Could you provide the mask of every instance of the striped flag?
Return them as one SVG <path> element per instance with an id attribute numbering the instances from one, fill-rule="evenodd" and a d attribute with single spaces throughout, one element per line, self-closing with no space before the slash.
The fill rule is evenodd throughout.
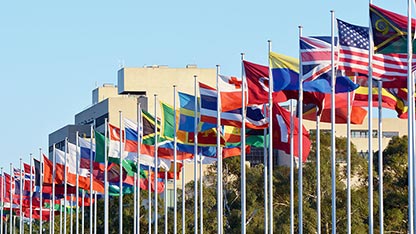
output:
<path id="1" fill-rule="evenodd" d="M 352 72 L 356 72 L 364 75 L 368 74 L 368 60 L 369 48 L 369 28 L 350 24 L 341 20 L 337 19 L 339 36 L 339 56 L 338 69 Z M 372 66 L 373 70 L 373 76 L 383 80 L 383 87 L 399 88 L 407 86 L 407 54 L 374 54 Z M 413 57 L 413 66 L 416 65 L 416 61 Z"/>
<path id="2" fill-rule="evenodd" d="M 203 83 L 199 83 L 201 100 L 201 121 L 211 123 L 216 123 L 217 119 L 217 90 Z M 246 127 L 254 129 L 263 129 L 267 127 L 268 123 L 266 118 L 263 114 L 262 105 L 253 105 L 251 106 L 247 106 L 246 112 Z M 228 125 L 232 126 L 241 127 L 242 123 L 242 114 L 241 108 L 234 110 L 220 113 L 221 125 Z"/>

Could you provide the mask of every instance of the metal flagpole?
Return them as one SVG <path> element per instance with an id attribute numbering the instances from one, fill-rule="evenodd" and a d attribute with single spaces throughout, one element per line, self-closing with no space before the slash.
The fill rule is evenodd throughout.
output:
<path id="1" fill-rule="evenodd" d="M 298 163 L 299 167 L 298 170 L 298 188 L 299 192 L 298 196 L 299 228 L 299 233 L 303 233 L 303 159 L 303 127 L 302 129 L 303 123 L 303 116 L 302 118 L 303 110 L 303 72 L 302 65 L 300 62 L 299 71 L 299 99 L 298 103 L 299 117 L 298 144 Z M 299 25 L 299 39 L 302 35 L 302 31 L 303 27 Z M 299 52 L 299 56 L 301 56 L 300 54 Z"/>
<path id="2" fill-rule="evenodd" d="M 246 120 L 246 116 L 245 93 L 245 85 L 244 70 L 242 65 L 242 94 L 241 92 L 242 98 L 242 117 L 241 136 L 240 134 L 241 142 L 241 156 L 240 161 L 241 179 L 240 183 L 241 195 L 241 233 L 244 234 L 246 233 L 246 168 L 245 164 L 246 160 L 246 140 L 245 136 L 246 128 L 245 124 Z M 244 58 L 244 53 L 241 53 L 241 62 L 243 62 Z"/>
<path id="3" fill-rule="evenodd" d="M 174 186 L 173 197 L 174 208 L 173 215 L 174 213 L 173 228 L 173 234 L 177 234 L 177 177 L 176 179 L 177 173 L 177 133 L 176 129 L 177 129 L 176 121 L 174 121 L 174 156 L 173 154 L 174 162 L 174 179 L 173 184 L 174 182 L 173 188 Z M 177 114 L 176 109 L 176 85 L 173 85 L 173 105 L 175 119 Z"/>
<path id="4" fill-rule="evenodd" d="M 77 130 L 76 135 L 76 149 L 77 147 L 76 156 L 77 157 L 76 164 L 76 199 L 77 203 L 76 208 L 76 234 L 80 233 L 79 232 L 79 221 L 78 223 L 79 217 L 79 208 L 78 204 L 79 198 L 79 173 L 80 167 L 79 162 L 80 158 L 79 147 L 79 143 L 78 136 L 79 138 L 79 133 Z"/>
<path id="5" fill-rule="evenodd" d="M 368 222 L 369 234 L 373 234 L 374 230 L 373 229 L 373 222 L 374 224 L 373 217 L 373 152 L 372 139 L 373 125 L 372 121 L 373 117 L 372 109 L 373 105 L 373 99 L 372 101 L 373 94 L 372 90 L 373 86 L 372 73 L 373 48 L 373 44 L 372 31 L 371 22 L 370 20 L 369 35 L 369 55 L 368 78 L 368 134 Z M 372 3 L 372 0 L 369 0 L 370 4 Z"/>
<path id="6" fill-rule="evenodd" d="M 220 110 L 221 105 L 220 100 L 218 89 L 218 81 L 219 77 L 220 67 L 221 66 L 217 65 L 216 83 L 217 93 L 217 143 L 217 195 L 217 225 L 218 223 L 217 232 L 218 234 L 222 234 L 223 232 L 223 184 L 222 180 L 223 176 L 222 167 L 222 150 L 220 144 L 220 135 L 221 131 L 220 118 Z"/>
<path id="7" fill-rule="evenodd" d="M 122 125 L 122 111 L 119 111 L 119 234 L 123 234 L 123 178 L 122 163 L 123 159 L 122 155 L 123 151 L 123 137 L 124 137 Z M 92 219 L 90 219 L 90 222 L 92 222 Z M 91 204 L 90 204 L 90 210 L 91 208 Z M 92 234 L 92 233 L 93 232 L 89 233 Z"/>
<path id="8" fill-rule="evenodd" d="M 23 208 L 22 210 L 23 202 L 23 184 L 24 182 L 22 176 L 22 167 L 23 161 L 22 163 L 22 158 L 20 158 L 20 170 L 19 174 L 20 179 L 20 183 L 19 202 L 19 233 L 22 234 L 23 232 L 23 213 L 22 215 Z"/>
<path id="9" fill-rule="evenodd" d="M 93 211 L 92 207 L 93 203 L 92 204 L 93 192 L 93 151 L 93 132 L 95 123 L 95 119 L 94 121 L 94 125 L 90 125 L 90 202 L 89 217 L 90 222 L 89 224 L 90 234 L 93 234 Z M 94 202 L 96 202 L 95 200 Z M 121 133 L 120 134 L 121 136 Z"/>
<path id="10" fill-rule="evenodd" d="M 347 160 L 347 211 L 347 234 L 351 234 L 351 224 L 352 226 L 351 217 L 351 125 L 351 101 L 350 92 L 347 92 Z"/>
<path id="11" fill-rule="evenodd" d="M 165 178 L 164 182 L 165 182 L 164 190 L 164 194 L 163 198 L 164 202 L 164 228 L 165 234 L 168 234 L 168 215 L 167 198 L 167 172 L 165 169 L 164 174 Z"/>
<path id="12" fill-rule="evenodd" d="M 51 225 L 51 228 L 50 229 L 52 234 L 56 233 L 55 232 L 55 212 L 55 195 L 56 171 L 56 147 L 54 143 L 53 148 L 53 171 L 52 188 L 52 203 L 51 207 L 52 211 L 50 227 Z"/>
<path id="13" fill-rule="evenodd" d="M 268 102 L 269 106 L 268 113 L 269 119 L 268 117 L 269 123 L 269 134 L 268 157 L 269 155 L 268 162 L 269 171 L 268 176 L 268 183 L 269 181 L 268 188 L 268 193 L 269 203 L 268 201 L 269 209 L 268 207 L 269 215 L 269 230 L 270 234 L 273 234 L 273 219 L 274 221 L 273 214 L 273 132 L 272 134 L 273 128 L 272 119 L 273 100 L 272 96 L 273 90 L 273 78 L 272 73 L 269 65 L 269 89 Z M 270 53 L 272 49 L 272 41 L 268 39 L 268 51 L 269 56 L 268 61 L 270 61 Z"/>
<path id="14" fill-rule="evenodd" d="M 134 182 L 132 183 L 134 184 L 133 189 L 133 205 L 134 209 L 133 222 L 133 233 L 136 234 L 137 234 L 137 199 L 138 194 L 137 193 L 138 185 L 137 183 L 138 179 L 137 179 L 139 171 L 140 170 L 139 167 L 137 167 L 138 169 L 137 173 L 133 175 Z M 138 142 L 138 147 L 140 147 L 140 145 Z"/>
<path id="15" fill-rule="evenodd" d="M 133 222 L 138 224 L 136 226 L 137 230 L 136 233 L 140 234 L 140 214 L 141 200 L 140 198 L 141 194 L 141 190 L 140 183 L 141 185 L 140 166 L 140 157 L 141 153 L 142 137 L 142 127 L 141 104 L 138 98 L 137 115 L 137 134 L 138 138 L 137 151 L 137 160 L 136 164 L 137 168 L 137 182 L 136 187 L 137 187 L 135 191 L 137 190 L 137 195 L 136 200 L 137 198 L 136 205 L 137 214 L 135 221 Z"/>
<path id="16" fill-rule="evenodd" d="M 149 164 L 148 169 L 148 221 L 148 233 L 151 234 L 152 228 L 152 204 L 151 187 L 151 176 L 152 170 L 151 172 L 151 167 Z M 155 118 L 155 124 L 157 124 L 157 120 Z"/>
<path id="17" fill-rule="evenodd" d="M 317 183 L 317 200 L 316 198 L 317 206 L 317 234 L 321 234 L 321 185 L 320 158 L 320 116 L 318 113 L 318 108 L 317 106 L 316 125 L 316 163 Z"/>
<path id="18" fill-rule="evenodd" d="M 198 192 L 197 167 L 198 159 L 197 161 L 198 153 L 198 131 L 197 106 L 197 93 L 196 89 L 197 77 L 198 76 L 194 75 L 194 125 L 194 161 L 193 159 L 194 165 L 194 216 L 194 233 L 198 233 Z"/>
<path id="19" fill-rule="evenodd" d="M 64 200 L 60 199 L 60 207 L 59 211 L 60 209 L 60 214 L 59 216 L 60 220 L 59 225 L 60 223 L 59 228 L 60 226 L 59 231 L 60 234 L 64 233 L 62 231 L 62 207 L 63 201 Z M 67 233 L 65 232 L 64 232 L 65 234 Z"/>
<path id="20" fill-rule="evenodd" d="M 378 163 L 379 185 L 379 226 L 380 234 L 384 234 L 384 216 L 383 211 L 384 207 L 383 202 L 383 163 L 382 134 L 383 136 L 382 127 L 382 83 L 381 79 L 378 83 Z"/>
<path id="21" fill-rule="evenodd" d="M 199 189 L 200 195 L 199 194 L 200 200 L 200 204 L 199 202 L 200 207 L 199 212 L 200 210 L 200 234 L 203 234 L 204 231 L 203 226 L 204 228 L 203 221 L 203 169 L 202 171 L 203 167 L 202 156 L 200 153 L 199 158 L 199 172 L 200 178 L 199 176 L 200 191 Z"/>
<path id="22" fill-rule="evenodd" d="M 43 190 L 42 192 L 43 186 L 43 161 L 42 150 L 43 149 L 39 148 L 40 166 L 41 167 L 40 170 L 41 170 L 40 173 L 40 205 L 39 209 L 41 218 L 39 220 L 39 233 L 42 234 L 43 232 L 42 221 L 43 213 L 42 209 L 43 203 Z"/>
<path id="23" fill-rule="evenodd" d="M 13 165 L 14 164 L 10 163 L 10 210 L 9 214 L 10 220 L 10 234 L 13 234 L 13 221 L 12 214 L 13 212 L 12 207 L 13 199 L 12 186 L 14 182 L 13 181 Z"/>
<path id="24" fill-rule="evenodd" d="M 182 172 L 182 186 L 181 184 L 182 190 L 182 233 L 185 234 L 186 232 L 186 226 L 185 228 L 186 223 L 185 220 L 186 222 L 185 216 L 186 218 L 185 211 L 185 199 L 186 195 L 185 184 L 185 173 L 186 169 L 185 165 L 185 161 L 186 160 L 182 159 L 182 165 L 183 163 Z M 175 151 L 176 153 L 176 150 Z"/>
<path id="25" fill-rule="evenodd" d="M 32 234 L 33 229 L 32 225 L 33 219 L 33 203 L 32 199 L 33 195 L 33 183 L 32 179 L 33 175 L 33 168 L 32 162 L 33 164 L 33 157 L 31 152 L 30 155 L 30 196 L 29 201 L 30 203 L 29 208 L 30 212 L 29 221 L 29 233 Z M 39 217 L 42 218 L 42 215 Z"/>
<path id="26" fill-rule="evenodd" d="M 157 133 L 158 135 L 157 126 L 157 94 L 154 94 L 154 106 L 155 130 L 154 128 L 155 136 L 155 141 L 154 146 L 155 150 L 154 154 L 155 158 L 154 164 L 155 168 L 154 181 L 155 185 L 154 186 L 155 190 L 154 199 L 155 199 L 154 204 L 154 210 L 155 224 L 154 233 L 157 234 L 158 234 L 158 186 L 157 182 L 158 160 L 158 150 L 157 143 L 158 145 Z"/>
<path id="27" fill-rule="evenodd" d="M 97 192 L 94 192 L 94 200 L 95 198 L 94 207 L 94 234 L 98 233 L 97 232 Z"/>
<path id="28" fill-rule="evenodd" d="M 263 173 L 264 181 L 264 234 L 268 234 L 268 176 L 267 178 L 268 173 L 267 152 L 267 129 L 264 129 L 263 132 L 263 138 L 264 136 L 263 145 L 263 157 L 264 169 Z M 264 108 L 265 110 L 266 112 L 266 108 Z M 266 106 L 265 104 L 264 107 Z"/>
<path id="29" fill-rule="evenodd" d="M 104 141 L 104 190 L 104 234 L 109 234 L 109 192 L 108 171 L 108 167 L 107 148 L 107 133 L 108 121 L 106 117 L 104 127 L 105 128 L 104 133 L 105 136 Z M 96 148 L 96 152 L 97 154 L 97 150 Z"/>
<path id="30" fill-rule="evenodd" d="M 0 222 L 0 234 L 3 234 L 3 219 L 4 203 L 5 198 L 4 194 L 5 182 L 3 170 L 3 167 L 0 167 L 1 179 L 2 180 L 1 183 L 2 184 L 0 194 L 1 192 L 1 199 L 2 203 L 0 209 L 0 217 L 1 215 Z"/>
<path id="31" fill-rule="evenodd" d="M 66 207 L 67 199 L 67 187 L 68 179 L 67 181 L 68 174 L 67 170 L 68 170 L 67 164 L 68 158 L 68 138 L 65 138 L 65 170 L 65 174 L 64 179 L 65 177 L 64 188 L 64 203 L 63 201 L 64 207 L 64 233 L 66 234 L 67 232 L 67 211 Z M 62 206 L 61 207 L 62 209 Z"/>
<path id="32" fill-rule="evenodd" d="M 332 204 L 331 202 L 332 210 L 332 234 L 336 234 L 336 175 L 336 152 L 335 131 L 335 78 L 336 80 L 335 73 L 335 39 L 334 35 L 335 25 L 335 18 L 334 11 L 332 10 L 330 11 L 331 15 L 331 176 Z"/>
<path id="33" fill-rule="evenodd" d="M 73 195 L 71 192 L 70 197 L 71 200 L 70 205 L 70 234 L 73 234 L 73 210 L 72 206 L 73 202 Z"/>
<path id="34" fill-rule="evenodd" d="M 85 191 L 86 190 L 82 189 L 82 195 L 81 193 L 82 199 L 81 215 L 81 234 L 84 234 L 84 219 L 85 215 L 84 217 L 85 201 Z M 91 201 L 90 202 L 91 204 Z"/>
<path id="35" fill-rule="evenodd" d="M 295 167 L 294 162 L 295 164 L 294 149 L 294 123 L 295 119 L 294 112 L 294 103 L 293 99 L 291 99 L 289 108 L 291 118 L 290 119 L 290 130 L 291 128 L 290 135 L 290 233 L 293 234 L 294 232 L 294 205 L 295 201 L 294 194 L 295 194 L 294 187 L 295 187 L 294 180 L 294 173 Z"/>
<path id="36" fill-rule="evenodd" d="M 412 30 L 411 7 L 411 0 L 408 0 L 407 23 L 407 63 L 408 65 L 407 76 L 408 100 L 409 104 L 408 111 L 408 223 L 409 233 L 412 234 L 414 233 L 414 212 L 414 199 L 414 187 L 413 189 L 414 183 L 413 173 L 414 167 L 414 163 L 413 159 L 414 155 L 413 148 L 412 146 L 414 142 L 413 128 L 414 122 L 414 102 L 409 100 L 414 100 L 414 83 L 412 77 L 412 50 L 413 52 L 412 43 Z"/>

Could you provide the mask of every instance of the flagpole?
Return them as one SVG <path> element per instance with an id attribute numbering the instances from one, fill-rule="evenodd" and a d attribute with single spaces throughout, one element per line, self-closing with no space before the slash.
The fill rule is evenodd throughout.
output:
<path id="1" fill-rule="evenodd" d="M 133 175 L 134 182 L 132 183 L 134 184 L 133 189 L 133 205 L 134 209 L 133 222 L 133 233 L 136 234 L 137 234 L 137 200 L 137 188 L 138 184 L 137 183 L 138 179 L 137 179 L 139 171 L 139 167 L 137 173 Z M 138 142 L 138 146 L 139 148 L 139 144 Z"/>
<path id="2" fill-rule="evenodd" d="M 43 213 L 42 209 L 43 203 L 43 190 L 42 192 L 43 186 L 43 167 L 43 161 L 42 150 L 43 149 L 39 148 L 40 165 L 41 169 L 40 176 L 40 206 L 39 211 L 40 209 L 40 214 L 41 218 L 39 220 L 39 233 L 42 234 L 43 232 L 42 223 Z"/>
<path id="3" fill-rule="evenodd" d="M 185 211 L 185 198 L 186 194 L 185 187 L 185 161 L 186 160 L 182 159 L 182 165 L 183 163 L 182 172 L 182 182 L 181 186 L 182 190 L 182 234 L 184 234 L 186 233 L 186 229 L 185 224 L 186 226 Z M 176 144 L 175 145 L 176 147 Z M 175 151 L 176 153 L 176 150 Z"/>
<path id="4" fill-rule="evenodd" d="M 198 106 L 197 105 L 197 93 L 196 89 L 197 77 L 198 76 L 194 75 L 194 125 L 194 161 L 193 159 L 194 165 L 194 216 L 194 233 L 198 233 L 198 189 L 197 170 L 198 144 L 198 127 L 197 110 Z"/>
<path id="5" fill-rule="evenodd" d="M 318 110 L 319 108 L 317 106 L 316 125 L 316 163 L 317 183 L 317 196 L 316 200 L 317 204 L 317 234 L 321 234 L 321 176 L 320 165 L 321 167 L 320 158 L 320 115 L 318 114 Z"/>
<path id="6" fill-rule="evenodd" d="M 84 217 L 85 201 L 85 191 L 86 190 L 82 189 L 82 200 L 81 215 L 81 234 L 84 234 Z M 91 204 L 91 201 L 90 202 Z"/>
<path id="7" fill-rule="evenodd" d="M 203 221 L 203 170 L 202 154 L 200 154 L 199 157 L 199 172 L 200 178 L 199 176 L 200 191 L 199 189 L 200 195 L 199 194 L 200 200 L 200 210 L 199 208 L 200 214 L 200 234 L 203 234 L 204 231 L 203 226 L 204 228 Z"/>
<path id="8" fill-rule="evenodd" d="M 22 215 L 23 208 L 22 210 L 23 202 L 23 186 L 22 186 L 24 182 L 23 183 L 22 172 L 22 164 L 23 166 L 22 158 L 20 158 L 20 176 L 19 174 L 20 178 L 20 183 L 19 202 L 19 233 L 22 234 L 23 228 L 22 230 L 23 222 L 23 213 Z"/>
<path id="9" fill-rule="evenodd" d="M 97 192 L 94 192 L 94 199 L 95 197 L 94 206 L 94 234 L 98 233 L 97 232 Z"/>
<path id="10" fill-rule="evenodd" d="M 347 92 L 347 160 L 347 211 L 347 234 L 351 234 L 351 228 L 352 224 L 351 219 L 351 125 L 351 101 L 350 92 Z"/>
<path id="11" fill-rule="evenodd" d="M 373 115 L 372 111 L 373 103 L 372 97 L 373 95 L 372 88 L 373 86 L 372 75 L 373 47 L 372 28 L 370 24 L 369 31 L 369 44 L 370 42 L 369 50 L 368 83 L 368 141 L 368 222 L 369 234 L 373 234 L 374 230 L 373 229 L 373 175 L 373 155 L 372 136 L 373 125 L 372 121 Z M 373 0 L 369 0 L 371 5 L 372 1 Z M 369 23 L 371 24 L 371 20 Z"/>
<path id="12" fill-rule="evenodd" d="M 163 195 L 164 203 L 164 228 L 165 234 L 168 234 L 168 215 L 167 198 L 167 172 L 165 169 L 164 174 L 165 178 L 164 183 L 165 181 L 164 192 L 164 197 Z"/>
<path id="13" fill-rule="evenodd" d="M 108 122 L 107 118 L 105 118 L 104 131 L 105 138 L 104 139 L 104 189 L 104 234 L 109 234 L 109 193 L 108 188 L 109 190 L 108 173 L 108 166 L 107 147 L 107 132 Z M 96 154 L 97 152 L 97 144 L 96 146 Z"/>
<path id="14" fill-rule="evenodd" d="M 174 182 L 173 180 L 174 186 L 174 193 L 173 197 L 174 201 L 173 200 L 174 206 L 174 211 L 173 232 L 175 234 L 177 234 L 177 177 L 177 133 L 176 128 L 177 130 L 176 119 L 176 114 L 177 116 L 176 107 L 176 85 L 173 85 L 173 105 L 175 121 L 174 122 L 174 169 Z"/>
<path id="15" fill-rule="evenodd" d="M 268 116 L 269 114 L 269 136 L 268 163 L 269 170 L 268 179 L 269 185 L 268 192 L 269 204 L 268 202 L 269 207 L 268 212 L 269 210 L 269 230 L 270 234 L 273 234 L 273 224 L 274 220 L 273 215 L 273 133 L 272 135 L 273 128 L 272 119 L 273 100 L 272 96 L 273 90 L 273 78 L 269 65 L 269 93 L 268 97 L 269 111 Z M 268 46 L 269 56 L 270 58 L 270 53 L 272 50 L 272 41 L 268 39 Z M 269 57 L 268 60 L 270 60 Z"/>
<path id="16" fill-rule="evenodd" d="M 220 69 L 220 65 L 217 65 L 216 83 L 217 89 L 217 127 L 216 125 L 217 131 L 217 223 L 218 227 L 217 228 L 217 232 L 218 234 L 222 234 L 223 232 L 223 184 L 222 180 L 223 176 L 222 169 L 222 152 L 220 144 L 220 135 L 221 131 L 220 120 L 220 106 L 221 106 L 219 94 L 218 89 L 218 82 Z"/>
<path id="17" fill-rule="evenodd" d="M 67 212 L 66 208 L 67 196 L 67 187 L 68 179 L 67 181 L 68 174 L 67 170 L 68 170 L 67 164 L 68 158 L 67 153 L 68 155 L 68 139 L 66 136 L 65 141 L 65 169 L 64 174 L 65 172 L 64 193 L 64 233 L 66 234 L 67 232 Z M 61 207 L 62 209 L 62 206 Z"/>
<path id="18" fill-rule="evenodd" d="M 123 176 L 122 165 L 123 157 L 122 159 L 123 147 L 123 141 L 122 115 L 122 111 L 119 111 L 119 145 L 119 164 L 119 213 L 119 234 L 123 234 Z M 92 202 L 90 205 L 90 211 L 91 209 Z M 92 219 L 90 219 L 90 224 L 92 221 Z M 92 233 L 93 232 L 89 233 L 92 234 Z"/>
<path id="19" fill-rule="evenodd" d="M 332 201 L 331 205 L 332 209 L 332 234 L 336 234 L 336 175 L 337 177 L 336 170 L 336 150 L 335 127 L 335 87 L 336 83 L 335 70 L 335 38 L 334 34 L 335 28 L 335 15 L 334 10 L 330 10 L 331 16 L 331 179 Z M 302 128 L 301 124 L 299 127 Z"/>
<path id="20" fill-rule="evenodd" d="M 155 194 L 154 194 L 155 204 L 154 208 L 155 214 L 155 224 L 154 233 L 157 234 L 158 234 L 158 186 L 157 182 L 158 160 L 158 149 L 157 145 L 158 141 L 157 136 L 158 131 L 157 130 L 157 94 L 154 94 L 154 104 L 155 124 L 155 130 L 154 128 L 155 134 L 155 138 L 154 136 L 155 142 L 154 144 L 155 150 L 154 154 L 155 158 L 155 168 L 154 181 L 155 185 L 154 186 Z"/>
<path id="21" fill-rule="evenodd" d="M 79 196 L 79 173 L 80 167 L 79 162 L 80 158 L 79 151 L 79 143 L 78 136 L 79 138 L 79 133 L 80 132 L 76 131 L 76 149 L 77 147 L 76 156 L 77 157 L 76 164 L 76 199 L 77 203 L 76 210 L 76 234 L 80 233 L 79 232 L 79 221 L 78 223 L 79 217 L 79 208 L 78 204 Z"/>
<path id="22" fill-rule="evenodd" d="M 413 134 L 414 116 L 414 103 L 409 100 L 414 100 L 414 86 L 412 76 L 412 50 L 413 52 L 412 43 L 412 30 L 411 7 L 411 0 L 408 0 L 407 19 L 407 62 L 408 66 L 407 75 L 407 81 L 409 109 L 408 110 L 408 217 L 408 223 L 409 233 L 412 234 L 414 233 L 414 222 L 413 218 L 414 205 L 413 201 L 414 197 L 413 179 L 413 172 L 414 154 L 412 146 L 414 142 L 413 140 L 414 136 Z"/>
<path id="23" fill-rule="evenodd" d="M 59 233 L 62 234 L 62 199 L 58 200 L 60 201 L 60 215 L 59 216 L 60 220 L 59 225 L 60 223 L 59 228 L 60 226 L 59 230 Z M 66 234 L 66 232 L 64 233 Z"/>
<path id="24" fill-rule="evenodd" d="M 152 232 L 152 205 L 151 188 L 151 173 L 152 173 L 150 165 L 148 167 L 148 201 L 148 233 L 151 234 Z M 157 120 L 155 117 L 155 124 L 157 124 Z"/>
<path id="25" fill-rule="evenodd" d="M 298 173 L 298 185 L 299 193 L 298 197 L 299 221 L 299 233 L 303 233 L 303 159 L 303 150 L 302 152 L 303 146 L 303 115 L 302 117 L 303 109 L 303 71 L 301 63 L 300 62 L 299 71 L 299 99 L 298 104 L 299 116 L 298 139 L 298 166 L 299 164 Z M 303 27 L 299 25 L 299 37 L 303 36 L 302 35 L 302 31 Z M 299 56 L 301 56 L 300 54 L 299 52 Z"/>
<path id="26" fill-rule="evenodd" d="M 1 183 L 2 184 L 0 194 L 1 192 L 1 199 L 2 203 L 0 209 L 0 234 L 3 234 L 3 214 L 5 199 L 4 194 L 5 182 L 3 170 L 3 167 L 0 167 L 1 179 L 2 180 Z"/>
<path id="27" fill-rule="evenodd" d="M 13 220 L 12 216 L 13 210 L 12 212 L 13 196 L 12 192 L 13 176 L 13 165 L 14 164 L 10 163 L 10 210 L 9 214 L 10 220 L 10 234 L 13 234 Z"/>
<path id="28" fill-rule="evenodd" d="M 383 211 L 384 207 L 383 202 L 383 166 L 382 137 L 383 134 L 382 129 L 382 83 L 381 79 L 378 83 L 378 154 L 379 186 L 379 224 L 380 234 L 384 234 L 384 215 Z"/>
<path id="29" fill-rule="evenodd" d="M 264 181 L 264 234 L 268 234 L 268 179 L 267 174 L 268 176 L 268 171 L 267 154 L 268 156 L 267 147 L 267 129 L 264 129 L 263 132 L 263 138 L 264 136 L 263 145 L 263 157 L 264 169 L 263 173 Z M 264 108 L 265 113 L 267 108 Z M 265 116 L 267 116 L 266 112 L 265 114 L 264 112 Z M 264 107 L 268 106 L 266 105 L 264 105 Z"/>
<path id="30" fill-rule="evenodd" d="M 93 131 L 95 123 L 95 119 L 93 125 L 90 125 L 90 199 L 91 199 L 89 212 L 90 214 L 90 218 L 89 216 L 90 221 L 89 228 L 90 234 L 93 234 L 93 211 L 92 207 L 93 203 L 92 204 L 93 192 L 93 146 L 92 148 L 93 142 Z M 94 202 L 96 202 L 95 200 Z"/>
<path id="31" fill-rule="evenodd" d="M 245 165 L 246 157 L 246 149 L 245 151 L 246 144 L 246 140 L 245 136 L 246 128 L 245 124 L 246 120 L 246 116 L 245 93 L 245 83 L 243 65 L 242 68 L 242 94 L 241 92 L 242 98 L 242 114 L 241 139 L 241 156 L 240 161 L 241 179 L 240 183 L 241 189 L 241 233 L 244 234 L 246 233 L 246 169 Z M 244 57 L 244 53 L 241 53 L 241 61 L 243 64 Z"/>
<path id="32" fill-rule="evenodd" d="M 73 234 L 73 210 L 72 206 L 73 202 L 73 195 L 71 192 L 70 197 L 71 200 L 70 205 L 70 234 Z"/>
<path id="33" fill-rule="evenodd" d="M 56 233 L 55 232 L 55 224 L 54 226 L 55 220 L 55 195 L 56 171 L 56 147 L 54 143 L 53 145 L 53 170 L 52 187 L 52 203 L 51 208 L 52 210 L 51 221 L 50 225 L 52 226 L 50 229 L 52 234 Z"/>
<path id="34" fill-rule="evenodd" d="M 138 136 L 137 159 L 137 164 L 136 162 L 137 168 L 137 185 L 136 183 L 137 188 L 135 191 L 137 190 L 137 201 L 136 206 L 137 204 L 137 210 L 135 223 L 137 223 L 136 227 L 137 229 L 136 234 L 140 234 L 140 221 L 141 195 L 141 186 L 140 188 L 141 182 L 141 180 L 140 171 L 141 173 L 140 164 L 141 147 L 142 143 L 142 119 L 141 112 L 142 114 L 141 105 L 138 98 L 137 115 L 137 132 Z"/>
<path id="35" fill-rule="evenodd" d="M 294 123 L 295 119 L 294 106 L 294 102 L 292 98 L 290 101 L 290 107 L 289 109 L 291 118 L 290 119 L 290 171 L 290 233 L 293 234 L 294 232 L 294 204 L 295 199 L 294 197 L 295 193 L 294 189 L 295 185 L 294 180 L 294 172 L 295 164 L 294 166 L 295 161 L 294 152 Z"/>
<path id="36" fill-rule="evenodd" d="M 29 195 L 30 209 L 29 207 L 30 212 L 29 221 L 30 219 L 29 226 L 29 234 L 32 234 L 32 228 L 33 214 L 32 216 L 33 208 L 32 203 L 33 203 L 32 199 L 33 195 L 33 183 L 32 181 L 33 177 L 32 168 L 33 156 L 31 152 L 30 155 L 30 197 Z M 39 217 L 42 218 L 42 215 Z M 2 219 L 2 216 L 1 217 Z"/>

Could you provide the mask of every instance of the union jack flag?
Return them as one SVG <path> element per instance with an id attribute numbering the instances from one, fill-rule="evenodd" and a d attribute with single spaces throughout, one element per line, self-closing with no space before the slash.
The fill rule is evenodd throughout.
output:
<path id="1" fill-rule="evenodd" d="M 331 69 L 331 37 L 327 36 L 323 36 L 319 37 L 300 37 L 300 49 L 301 59 L 303 78 L 304 81 L 308 81 L 313 80 L 324 74 L 328 73 Z M 335 38 L 334 43 L 334 62 L 336 63 L 338 55 L 337 38 Z"/>

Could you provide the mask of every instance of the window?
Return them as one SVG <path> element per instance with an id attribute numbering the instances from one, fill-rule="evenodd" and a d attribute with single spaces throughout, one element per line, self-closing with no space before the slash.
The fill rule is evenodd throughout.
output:
<path id="1" fill-rule="evenodd" d="M 383 131 L 382 137 L 385 138 L 392 138 L 396 136 L 399 136 L 399 132 L 391 131 L 385 131 L 384 133 Z"/>
<path id="2" fill-rule="evenodd" d="M 351 137 L 354 138 L 368 138 L 368 130 L 351 130 Z M 377 138 L 378 133 L 377 130 L 373 130 L 372 132 L 372 136 L 373 138 Z"/>

